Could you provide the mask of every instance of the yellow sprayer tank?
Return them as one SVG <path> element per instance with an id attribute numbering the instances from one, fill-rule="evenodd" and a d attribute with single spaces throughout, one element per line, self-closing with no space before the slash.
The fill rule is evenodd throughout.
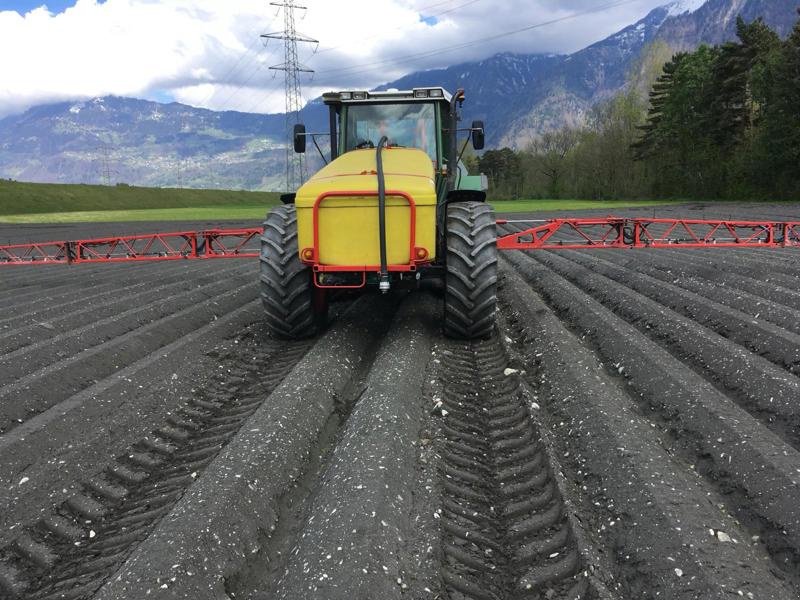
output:
<path id="1" fill-rule="evenodd" d="M 376 152 L 373 148 L 346 152 L 315 174 L 297 192 L 295 203 L 297 212 L 298 248 L 301 258 L 308 260 L 308 249 L 316 249 L 316 264 L 328 266 L 379 267 L 380 255 Z M 418 149 L 390 147 L 383 151 L 383 169 L 385 174 L 387 258 L 387 265 L 406 265 L 421 258 L 433 261 L 436 250 L 436 194 L 432 161 L 426 153 Z M 318 221 L 318 237 L 315 245 L 314 226 L 315 217 Z M 409 204 L 409 197 L 413 204 L 413 211 Z"/>

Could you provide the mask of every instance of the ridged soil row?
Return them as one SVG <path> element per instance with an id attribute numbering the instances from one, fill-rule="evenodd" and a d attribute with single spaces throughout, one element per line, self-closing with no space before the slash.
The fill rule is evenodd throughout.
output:
<path id="1" fill-rule="evenodd" d="M 692 320 L 588 267 L 570 260 L 573 254 L 549 253 L 536 255 L 536 259 L 595 299 L 688 365 L 731 397 L 741 406 L 796 449 L 800 449 L 800 420 L 796 400 L 800 395 L 800 379 L 769 361 Z"/>
<path id="2" fill-rule="evenodd" d="M 65 295 L 82 292 L 86 287 L 87 283 L 91 284 L 100 283 L 107 278 L 105 270 L 116 267 L 117 271 L 114 278 L 118 277 L 120 265 L 87 265 L 68 267 L 64 265 L 49 265 L 33 267 L 0 267 L 0 271 L 3 275 L 2 286 L 0 290 L 0 300 L 15 308 L 24 304 L 34 302 L 39 298 L 54 295 Z"/>
<path id="3" fill-rule="evenodd" d="M 66 337 L 61 344 L 54 343 L 40 349 L 25 360 L 21 354 L 4 366 L 0 396 L 0 428 L 6 431 L 93 383 L 112 375 L 121 367 L 135 361 L 164 346 L 219 316 L 232 312 L 257 297 L 257 288 L 245 272 L 235 279 L 207 285 L 205 289 L 176 296 L 170 303 L 157 304 L 147 310 L 141 320 L 132 315 L 126 320 L 117 322 L 111 317 L 96 329 L 90 327 L 84 334 L 72 338 Z"/>
<path id="4" fill-rule="evenodd" d="M 0 316 L 0 332 L 12 332 L 21 326 L 47 322 L 72 312 L 87 309 L 96 304 L 102 304 L 110 300 L 121 299 L 153 285 L 158 282 L 182 281 L 219 270 L 221 265 L 196 265 L 196 272 L 187 272 L 187 265 L 179 263 L 162 265 L 140 265 L 138 270 L 125 273 L 124 281 L 120 281 L 118 272 L 113 279 L 109 276 L 90 285 L 81 285 L 78 291 L 72 290 L 54 294 L 48 281 L 36 286 L 37 290 L 21 293 L 25 288 L 16 287 L 12 282 L 3 281 L 3 289 L 17 305 L 11 310 Z M 75 282 L 75 271 L 70 271 Z"/>
<path id="5" fill-rule="evenodd" d="M 796 256 L 797 248 L 791 247 L 777 252 L 773 249 L 741 248 L 736 250 L 736 257 L 741 256 L 763 262 L 775 263 L 786 267 L 788 272 L 796 275 L 800 273 L 800 268 L 797 263 Z"/>
<path id="6" fill-rule="evenodd" d="M 800 371 L 800 335 L 765 321 L 755 319 L 750 315 L 665 281 L 615 265 L 599 256 L 573 253 L 570 257 L 576 262 L 612 279 L 616 282 L 660 303 L 692 320 L 713 330 L 755 353 L 792 372 Z M 557 254 L 544 252 L 530 255 L 545 263 Z"/>
<path id="7" fill-rule="evenodd" d="M 605 258 L 623 266 L 634 265 L 639 262 L 660 269 L 666 273 L 672 273 L 674 277 L 688 277 L 694 280 L 701 280 L 711 284 L 739 289 L 753 295 L 787 307 L 797 309 L 800 305 L 800 292 L 797 288 L 795 277 L 786 276 L 786 280 L 780 280 L 769 270 L 767 261 L 758 269 L 743 266 L 734 260 L 727 260 L 720 256 L 714 260 L 697 256 L 691 251 L 662 251 L 653 252 L 646 251 L 633 254 L 625 253 L 621 258 L 610 253 Z M 769 255 L 765 255 L 765 261 L 769 260 Z M 727 255 L 723 250 L 717 252 Z M 763 280 L 757 277 L 765 275 Z"/>
<path id="8" fill-rule="evenodd" d="M 511 352 L 527 364 L 526 379 L 532 384 L 539 417 L 556 449 L 564 477 L 563 486 L 583 535 L 593 547 L 605 550 L 596 556 L 595 575 L 620 598 L 688 600 L 738 597 L 784 599 L 795 598 L 794 590 L 783 580 L 763 545 L 726 511 L 722 495 L 704 482 L 693 466 L 672 452 L 669 434 L 640 411 L 636 393 L 616 371 L 607 369 L 582 339 L 583 330 L 571 332 L 518 274 L 504 265 L 501 303 L 506 336 L 512 337 Z"/>
<path id="9" fill-rule="evenodd" d="M 600 257 L 594 256 L 584 253 L 567 253 L 564 255 L 576 261 L 583 257 L 593 260 L 602 259 L 602 264 L 621 266 L 676 286 L 718 303 L 742 312 L 754 319 L 763 320 L 795 333 L 800 333 L 800 312 L 797 308 L 798 302 L 788 305 L 773 301 L 767 297 L 769 285 L 761 284 L 759 290 L 748 291 L 740 287 L 738 280 L 722 286 L 719 282 L 695 277 L 678 262 L 672 264 L 661 262 L 657 267 L 638 260 L 631 261 L 613 253 Z"/>
<path id="10" fill-rule="evenodd" d="M 518 253 L 510 253 L 508 257 L 515 268 L 565 322 L 593 347 L 608 369 L 622 376 L 640 410 L 664 433 L 669 452 L 679 456 L 701 476 L 704 484 L 719 494 L 720 504 L 743 525 L 748 532 L 766 545 L 774 568 L 783 570 L 786 577 L 796 578 L 800 562 L 800 453 L 756 420 L 707 380 L 687 367 L 658 343 L 650 339 L 581 290 L 531 257 Z"/>
<path id="11" fill-rule="evenodd" d="M 231 292 L 232 284 L 238 289 L 253 280 L 248 273 L 240 271 L 228 280 L 213 278 L 196 287 L 178 285 L 170 288 L 168 292 L 151 298 L 146 302 L 132 304 L 95 320 L 78 317 L 67 321 L 62 331 L 52 330 L 49 336 L 36 336 L 40 339 L 31 339 L 7 340 L 0 347 L 5 353 L 4 359 L 8 361 L 8 366 L 0 376 L 0 385 L 15 381 L 44 367 L 119 337 L 144 326 L 198 305 L 203 302 Z"/>
<path id="12" fill-rule="evenodd" d="M 178 300 L 189 303 L 202 299 L 205 290 L 221 286 L 223 282 L 244 280 L 249 274 L 242 264 L 234 265 L 229 264 L 228 268 L 209 273 L 194 273 L 190 282 L 183 278 L 155 278 L 134 290 L 124 290 L 98 298 L 91 290 L 86 290 L 80 303 L 71 306 L 69 311 L 51 310 L 44 319 L 46 323 L 36 322 L 12 328 L 5 332 L 0 328 L 0 352 L 5 353 L 8 360 L 29 353 L 36 352 L 49 342 L 57 341 L 60 347 L 69 345 L 69 340 L 81 336 L 83 348 L 92 341 L 89 335 L 99 330 L 101 338 L 105 340 L 114 335 L 113 331 L 105 331 L 102 327 L 112 324 L 123 328 L 127 317 L 135 317 L 129 323 L 141 323 L 167 309 Z"/>
<path id="13" fill-rule="evenodd" d="M 550 465 L 547 452 L 527 407 L 518 380 L 504 373 L 509 361 L 496 337 L 489 341 L 452 344 L 443 356 L 442 491 L 441 529 L 442 533 L 442 576 L 448 598 L 457 599 L 546 598 L 576 599 L 589 597 L 589 582 L 582 572 L 583 560 Z"/>
<path id="14" fill-rule="evenodd" d="M 779 250 L 775 249 L 752 251 L 735 249 L 697 249 L 680 251 L 680 255 L 687 255 L 695 261 L 704 261 L 720 265 L 720 269 L 748 276 L 763 282 L 787 287 L 792 290 L 796 287 L 793 283 L 797 276 L 797 269 L 786 263 L 787 259 L 791 260 L 792 255 L 798 251 L 794 249 Z M 764 269 L 765 264 L 770 264 L 770 269 Z M 668 255 L 674 251 L 667 250 Z"/>
<path id="15" fill-rule="evenodd" d="M 188 488 L 305 354 L 310 344 L 273 342 L 251 360 L 232 358 L 222 367 L 210 386 L 202 390 L 149 436 L 134 444 L 103 471 L 83 482 L 82 490 L 35 524 L 24 529 L 11 545 L 0 550 L 0 589 L 8 598 L 63 599 L 89 598 L 172 508 Z"/>
<path id="16" fill-rule="evenodd" d="M 50 285 L 75 284 L 75 272 L 65 265 L 49 264 L 40 264 L 38 265 L 25 266 L 17 265 L 13 266 L 7 265 L 0 265 L 0 270 L 3 274 L 3 281 L 0 294 L 7 294 L 7 288 L 20 289 L 33 288 L 45 282 Z M 91 276 L 95 274 L 101 269 L 101 265 L 85 265 L 85 274 Z"/>
<path id="17" fill-rule="evenodd" d="M 62 286 L 76 286 L 80 289 L 85 289 L 85 283 L 90 282 L 94 287 L 122 279 L 126 281 L 152 277 L 153 273 L 184 270 L 191 272 L 201 268 L 213 269 L 213 261 L 205 262 L 205 266 L 201 267 L 197 263 L 202 261 L 167 261 L 163 262 L 145 262 L 122 264 L 58 265 L 43 265 L 27 267 L 0 267 L 2 278 L 0 285 L 0 295 L 12 300 L 19 296 L 30 294 L 44 294 L 51 296 L 53 290 L 58 290 Z M 65 289 L 58 294 L 69 293 Z"/>

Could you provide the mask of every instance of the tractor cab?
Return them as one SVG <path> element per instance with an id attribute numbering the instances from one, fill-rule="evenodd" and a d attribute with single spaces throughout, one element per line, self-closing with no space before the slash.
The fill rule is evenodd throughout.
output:
<path id="1" fill-rule="evenodd" d="M 294 151 L 303 153 L 310 137 L 326 164 L 293 194 L 284 197 L 285 205 L 270 211 L 263 227 L 261 265 L 262 298 L 271 330 L 284 337 L 304 337 L 317 332 L 323 320 L 330 292 L 376 288 L 385 293 L 396 288 L 418 287 L 422 281 L 438 281 L 445 292 L 444 329 L 453 336 L 469 339 L 489 336 L 494 322 L 496 279 L 496 234 L 492 209 L 485 202 L 485 187 L 480 176 L 468 176 L 459 159 L 471 138 L 474 149 L 484 148 L 483 123 L 475 120 L 470 128 L 459 128 L 463 89 L 452 96 L 442 88 L 418 88 L 408 91 L 345 91 L 323 94 L 324 103 L 329 107 L 329 132 L 308 133 L 303 125 L 294 126 Z M 330 158 L 326 159 L 316 138 L 330 136 Z"/>
<path id="2" fill-rule="evenodd" d="M 329 108 L 329 131 L 324 133 L 307 133 L 303 125 L 295 125 L 295 151 L 304 153 L 306 137 L 330 137 L 331 143 L 330 159 L 335 160 L 338 156 L 353 150 L 376 147 L 379 140 L 386 135 L 388 147 L 416 148 L 426 153 L 431 161 L 436 178 L 437 196 L 442 203 L 450 191 L 457 190 L 475 191 L 474 199 L 485 199 L 486 177 L 468 174 L 460 160 L 464 147 L 458 147 L 458 133 L 467 134 L 476 150 L 484 148 L 484 125 L 482 121 L 473 121 L 471 127 L 459 128 L 460 116 L 458 110 L 465 100 L 464 90 L 458 90 L 454 96 L 439 86 L 402 91 L 394 90 L 372 92 L 364 91 L 349 91 L 323 93 L 323 101 Z"/>

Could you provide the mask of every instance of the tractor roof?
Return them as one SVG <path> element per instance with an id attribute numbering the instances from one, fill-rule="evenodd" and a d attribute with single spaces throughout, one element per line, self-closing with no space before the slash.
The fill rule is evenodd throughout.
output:
<path id="1" fill-rule="evenodd" d="M 432 100 L 451 102 L 452 95 L 441 87 L 426 87 L 424 88 L 414 88 L 410 90 L 402 90 L 393 89 L 382 91 L 344 90 L 345 91 L 323 93 L 323 101 L 327 104 L 358 104 L 399 101 L 406 102 L 412 101 L 425 102 Z"/>

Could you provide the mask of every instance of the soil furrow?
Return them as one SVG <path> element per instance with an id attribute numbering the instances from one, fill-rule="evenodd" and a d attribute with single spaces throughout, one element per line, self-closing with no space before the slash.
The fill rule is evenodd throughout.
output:
<path id="1" fill-rule="evenodd" d="M 197 598 L 218 598 L 227 596 L 227 582 L 263 549 L 270 547 L 279 525 L 282 501 L 303 478 L 304 471 L 320 457 L 311 455 L 324 450 L 320 445 L 337 417 L 337 404 L 349 400 L 349 385 L 358 373 L 360 362 L 373 355 L 370 350 L 378 347 L 395 310 L 397 297 L 367 296 L 354 303 L 313 346 L 310 351 L 253 415 L 154 531 L 135 551 L 113 578 L 98 593 L 97 600 L 150 597 Z M 163 590 L 158 580 L 170 581 Z"/>
<path id="2" fill-rule="evenodd" d="M 89 350 L 95 346 L 122 336 L 132 331 L 201 303 L 206 300 L 222 294 L 231 289 L 231 284 L 242 286 L 252 281 L 252 273 L 237 268 L 230 280 L 220 281 L 217 277 L 184 290 L 181 284 L 169 286 L 169 293 L 160 288 L 151 302 L 133 303 L 120 310 L 104 316 L 102 307 L 98 307 L 97 319 L 86 319 L 77 314 L 75 319 L 69 317 L 63 325 L 57 322 L 50 324 L 54 327 L 44 335 L 32 335 L 9 340 L 0 346 L 0 350 L 5 352 L 4 357 L 11 366 L 5 370 L 0 378 L 0 386 L 23 378 L 46 366 L 77 353 Z M 5 391 L 0 387 L 0 398 Z"/>
<path id="3" fill-rule="evenodd" d="M 696 257 L 712 260 L 717 259 L 736 264 L 739 268 L 746 267 L 755 278 L 767 281 L 789 282 L 798 276 L 798 268 L 792 264 L 792 255 L 797 252 L 795 248 L 784 251 L 788 254 L 787 261 L 781 260 L 783 251 L 774 249 L 766 250 L 732 249 L 727 252 L 716 249 L 696 249 Z M 770 269 L 763 269 L 766 262 L 770 265 Z"/>
<path id="4" fill-rule="evenodd" d="M 800 489 L 799 476 L 800 455 L 691 370 L 687 369 L 671 355 L 570 283 L 520 253 L 512 253 L 509 259 L 558 314 L 588 339 L 609 368 L 624 376 L 644 412 L 666 431 L 672 440 L 672 450 L 681 454 L 723 497 L 729 512 L 765 541 L 776 566 L 790 573 L 796 573 L 800 564 L 800 504 L 797 500 Z"/>
<path id="5" fill-rule="evenodd" d="M 49 344 L 58 344 L 61 355 L 69 351 L 71 338 L 80 337 L 80 346 L 84 349 L 93 342 L 91 334 L 102 339 L 108 339 L 116 335 L 114 330 L 108 330 L 107 325 L 112 324 L 118 327 L 129 317 L 136 317 L 130 321 L 141 323 L 153 318 L 150 313 L 165 314 L 169 311 L 175 312 L 175 301 L 189 303 L 203 298 L 204 291 L 227 285 L 232 281 L 248 281 L 253 275 L 253 271 L 241 264 L 206 275 L 198 274 L 192 277 L 191 284 L 181 279 L 163 283 L 152 281 L 145 284 L 147 289 L 127 294 L 116 294 L 106 302 L 95 298 L 88 308 L 85 302 L 79 308 L 60 317 L 49 315 L 45 323 L 39 322 L 24 326 L 18 326 L 11 332 L 0 336 L 0 352 L 5 353 L 7 361 L 33 354 L 37 356 L 43 354 L 42 361 L 48 360 L 47 353 L 39 352 Z M 20 362 L 28 365 L 34 361 L 24 359 Z"/>
<path id="6" fill-rule="evenodd" d="M 315 453 L 322 459 L 301 481 L 296 493 L 286 500 L 291 509 L 282 511 L 274 534 L 263 552 L 253 556 L 246 566 L 226 587 L 231 597 L 347 600 L 355 597 L 400 598 L 426 579 L 425 568 L 412 568 L 416 555 L 419 515 L 430 514 L 429 494 L 415 486 L 418 444 L 426 410 L 423 394 L 436 324 L 430 316 L 439 306 L 427 295 L 416 294 L 404 300 L 385 335 L 369 351 L 339 405 L 337 429 Z"/>
<path id="7" fill-rule="evenodd" d="M 712 301 L 738 310 L 752 318 L 763 320 L 795 333 L 800 333 L 800 310 L 774 302 L 760 295 L 748 292 L 736 286 L 722 286 L 715 282 L 688 277 L 680 273 L 678 268 L 667 269 L 652 267 L 641 262 L 620 265 L 618 261 L 609 260 L 605 257 L 590 256 L 584 253 L 565 252 L 560 254 L 580 264 L 599 262 L 603 264 L 622 266 L 632 271 L 646 275 L 677 286 Z"/>
<path id="8" fill-rule="evenodd" d="M 91 282 L 91 290 L 111 289 L 116 284 L 117 289 L 122 287 L 117 279 L 122 273 L 126 283 L 135 283 L 162 274 L 166 275 L 182 272 L 187 275 L 194 271 L 203 272 L 220 267 L 212 263 L 191 265 L 181 261 L 177 262 L 140 264 L 88 265 L 50 268 L 28 267 L 17 269 L 3 269 L 3 278 L 0 282 L 0 295 L 7 300 L 17 303 L 22 300 L 29 302 L 43 300 L 56 303 L 82 294 L 76 292 L 64 291 L 53 293 L 59 286 L 76 283 L 76 278 L 83 282 Z M 85 290 L 85 285 L 80 287 Z"/>
<path id="9" fill-rule="evenodd" d="M 645 251 L 636 253 L 632 258 L 627 252 L 621 256 L 614 254 L 608 254 L 603 258 L 626 268 L 635 268 L 637 264 L 641 263 L 660 269 L 665 273 L 679 274 L 694 280 L 745 291 L 752 295 L 796 310 L 800 305 L 800 291 L 796 288 L 797 278 L 787 276 L 785 281 L 779 282 L 777 277 L 767 269 L 768 275 L 766 282 L 754 278 L 754 269 L 747 268 L 734 261 L 725 261 L 720 258 L 710 259 L 699 258 L 687 251 L 676 252 L 672 251 L 651 252 Z M 765 269 L 758 269 L 759 273 Z"/>
<path id="10" fill-rule="evenodd" d="M 26 327 L 39 325 L 47 329 L 55 321 L 83 312 L 89 313 L 115 302 L 128 302 L 141 295 L 141 290 L 152 290 L 153 286 L 173 285 L 183 283 L 186 287 L 214 276 L 222 271 L 221 265 L 201 265 L 196 272 L 187 271 L 186 265 L 174 265 L 173 269 L 165 268 L 172 265 L 160 265 L 156 268 L 143 269 L 141 274 L 131 273 L 122 286 L 117 280 L 91 285 L 89 298 L 85 289 L 58 297 L 49 295 L 44 289 L 36 299 L 35 307 L 28 311 L 14 311 L 14 315 L 0 320 L 0 329 L 5 330 L 0 337 L 5 337 L 20 332 Z M 228 265 L 234 267 L 238 265 Z"/>
<path id="11" fill-rule="evenodd" d="M 674 285 L 640 273 L 633 273 L 620 267 L 608 263 L 599 258 L 591 260 L 580 254 L 582 264 L 588 264 L 591 269 L 612 279 L 662 304 L 736 342 L 751 351 L 765 357 L 781 367 L 793 372 L 800 370 L 800 335 L 786 330 L 764 321 L 755 319 L 751 316 L 708 299 Z M 533 255 L 534 259 L 547 265 L 554 253 L 545 252 Z"/>
<path id="12" fill-rule="evenodd" d="M 75 598 L 87 598 L 113 573 L 140 541 L 144 539 L 206 466 L 302 357 L 309 347 L 308 343 L 282 343 L 272 342 L 251 362 L 226 364 L 211 386 L 202 390 L 178 413 L 178 418 L 190 424 L 190 429 L 167 424 L 133 445 L 103 472 L 84 482 L 80 493 L 62 504 L 51 517 L 62 521 L 62 531 L 55 531 L 44 522 L 26 528 L 20 537 L 32 541 L 33 551 L 22 552 L 19 539 L 0 552 L 7 569 L 12 569 L 27 580 L 23 597 L 32 599 L 59 598 L 64 591 L 78 587 L 82 593 Z M 232 425 L 224 436 L 214 434 L 217 440 L 201 462 L 196 460 L 195 449 L 205 447 L 209 432 L 215 428 L 214 419 L 230 415 Z M 180 479 L 175 479 L 175 473 L 187 475 Z M 232 380 L 231 371 L 240 375 Z"/>
<path id="13" fill-rule="evenodd" d="M 257 287 L 249 283 L 224 292 L 217 296 L 207 298 L 198 303 L 158 319 L 138 328 L 42 368 L 11 383 L 0 389 L 0 398 L 3 402 L 0 412 L 0 427 L 5 433 L 34 414 L 38 414 L 81 389 L 111 375 L 123 365 L 133 362 L 162 347 L 218 316 L 234 310 L 258 297 Z"/>
<path id="14" fill-rule="evenodd" d="M 800 380 L 767 360 L 660 304 L 584 266 L 571 262 L 559 254 L 548 257 L 549 268 L 579 287 L 647 336 L 667 349 L 677 358 L 691 366 L 700 374 L 727 394 L 736 399 L 742 407 L 789 443 L 796 449 L 800 449 L 800 415 L 797 411 L 796 400 L 800 395 Z"/>
<path id="15" fill-rule="evenodd" d="M 448 598 L 589 598 L 589 583 L 582 571 L 583 561 L 537 429 L 529 414 L 516 379 L 505 372 L 508 361 L 497 339 L 491 341 L 449 345 L 443 355 L 443 391 L 442 406 L 444 438 L 441 445 L 443 487 L 442 530 L 442 576 Z"/>
<path id="16" fill-rule="evenodd" d="M 13 274 L 8 281 L 9 289 L 0 289 L 0 301 L 6 302 L 10 307 L 14 308 L 53 294 L 78 294 L 85 289 L 86 282 L 94 282 L 108 266 L 97 265 L 87 266 L 79 269 L 77 277 L 75 270 L 61 266 L 52 269 L 48 266 L 44 267 L 28 267 L 14 268 L 2 267 L 5 281 L 8 273 Z M 24 275 L 20 269 L 25 269 Z M 15 273 L 18 277 L 14 278 Z"/>
<path id="17" fill-rule="evenodd" d="M 623 598 L 688 600 L 739 597 L 786 599 L 796 597 L 798 580 L 779 555 L 770 554 L 763 540 L 738 521 L 741 514 L 725 511 L 730 489 L 709 484 L 697 471 L 700 466 L 675 454 L 670 432 L 653 425 L 650 410 L 642 414 L 637 390 L 617 374 L 613 376 L 582 339 L 585 329 L 581 323 L 573 333 L 554 314 L 522 278 L 506 267 L 500 302 L 511 329 L 506 333 L 529 370 L 526 376 L 534 387 L 535 408 L 550 430 L 549 438 L 557 447 L 566 480 L 565 484 L 583 534 L 598 548 L 604 549 L 596 575 Z M 541 286 L 553 289 L 555 281 L 541 281 Z"/>

